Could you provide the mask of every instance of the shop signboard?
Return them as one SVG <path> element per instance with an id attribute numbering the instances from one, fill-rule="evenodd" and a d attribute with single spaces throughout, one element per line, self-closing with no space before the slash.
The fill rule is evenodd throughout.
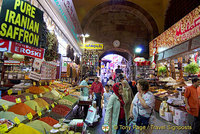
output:
<path id="1" fill-rule="evenodd" d="M 3 39 L 0 39 L 0 51 L 14 53 L 23 55 L 35 58 L 42 59 L 43 59 L 45 52 L 46 51 L 42 48 L 37 48 L 29 46 L 19 43 Z"/>
<path id="2" fill-rule="evenodd" d="M 182 43 L 190 39 L 199 35 L 200 35 L 200 6 L 199 6 L 196 8 L 183 18 L 160 35 L 152 41 L 149 43 L 150 55 L 151 56 L 155 55 L 154 54 L 154 43 L 156 40 L 157 46 L 157 53 L 161 53 L 160 52 L 170 48 L 174 46 Z"/>
<path id="3" fill-rule="evenodd" d="M 84 49 L 95 50 L 99 49 L 97 50 L 102 49 L 103 49 L 103 44 L 84 44 L 86 45 L 82 45 L 81 48 Z"/>
<path id="4" fill-rule="evenodd" d="M 43 12 L 39 9 L 24 0 L 3 0 L 2 7 L 1 5 L 0 20 L 0 36 L 1 38 L 10 40 L 25 44 L 31 46 L 35 47 L 40 48 L 40 40 L 42 33 L 42 27 L 41 25 L 43 21 Z"/>
<path id="5" fill-rule="evenodd" d="M 69 29 L 71 33 L 78 43 L 79 42 L 80 42 L 79 36 L 77 36 L 77 34 L 81 34 L 82 32 L 80 24 L 77 16 L 76 11 L 74 7 L 73 1 L 71 0 L 51 0 L 51 2 L 52 4 L 59 13 L 64 21 L 66 25 Z"/>

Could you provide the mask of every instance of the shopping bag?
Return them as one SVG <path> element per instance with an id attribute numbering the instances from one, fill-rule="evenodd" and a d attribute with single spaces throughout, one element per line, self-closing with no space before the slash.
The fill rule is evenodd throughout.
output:
<path id="1" fill-rule="evenodd" d="M 128 122 L 128 126 L 132 129 L 129 130 L 128 128 L 126 133 L 129 134 L 135 134 L 134 130 L 135 132 L 135 129 L 133 129 L 133 126 L 136 125 L 134 121 L 133 122 L 133 118 L 129 118 Z"/>
<path id="2" fill-rule="evenodd" d="M 86 117 L 85 121 L 92 124 L 94 121 L 97 114 L 97 112 L 96 108 L 93 107 L 93 106 L 89 106 L 91 107 L 88 109 L 87 117 Z"/>

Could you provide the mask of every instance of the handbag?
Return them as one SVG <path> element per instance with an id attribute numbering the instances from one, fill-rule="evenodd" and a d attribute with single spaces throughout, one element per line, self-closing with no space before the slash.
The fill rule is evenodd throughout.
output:
<path id="1" fill-rule="evenodd" d="M 136 125 L 139 126 L 146 126 L 146 129 L 149 125 L 149 121 L 152 114 L 153 108 L 150 115 L 150 117 L 145 117 L 139 114 L 139 108 L 137 104 L 138 110 L 138 116 L 136 121 Z"/>

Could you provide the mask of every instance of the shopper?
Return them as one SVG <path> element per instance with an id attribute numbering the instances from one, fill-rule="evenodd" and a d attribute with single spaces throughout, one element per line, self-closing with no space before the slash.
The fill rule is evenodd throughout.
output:
<path id="1" fill-rule="evenodd" d="M 98 108 L 98 113 L 100 116 L 101 118 L 102 116 L 101 101 L 104 91 L 103 86 L 101 82 L 99 82 L 99 78 L 97 77 L 95 77 L 94 82 L 92 84 L 91 89 L 91 93 L 94 98 L 95 95 L 95 101 L 97 102 L 97 106 L 99 109 Z"/>
<path id="2" fill-rule="evenodd" d="M 139 117 L 142 117 L 144 122 L 144 120 L 148 123 L 146 124 L 151 124 L 152 116 L 153 110 L 155 103 L 155 98 L 153 94 L 149 91 L 149 83 L 145 80 L 139 80 L 137 84 L 138 93 L 135 96 L 132 102 L 130 112 L 130 117 L 133 117 L 133 121 L 135 124 L 133 125 L 139 125 L 141 123 L 139 119 L 142 119 Z M 138 131 L 141 133 L 151 134 L 152 133 L 151 129 L 147 128 L 149 129 L 145 128 L 147 129 L 141 130 L 143 131 L 135 130 L 135 132 L 139 132 Z"/>
<path id="3" fill-rule="evenodd" d="M 119 76 L 122 72 L 122 68 L 121 70 L 119 64 L 117 69 L 115 69 L 115 80 L 116 84 L 118 82 L 120 82 L 119 77 Z"/>
<path id="4" fill-rule="evenodd" d="M 112 94 L 110 98 L 107 106 L 106 111 L 104 122 L 104 124 L 109 124 L 109 134 L 125 134 L 126 130 L 124 129 L 122 130 L 120 126 L 120 125 L 125 126 L 127 121 L 125 114 L 126 112 L 124 108 L 124 103 L 122 95 L 123 91 L 122 87 L 123 88 L 121 83 L 116 83 L 115 85 L 114 83 L 113 89 L 114 93 Z"/>
<path id="5" fill-rule="evenodd" d="M 112 87 L 115 83 L 113 79 L 111 78 L 113 77 L 109 77 L 109 81 L 107 83 L 108 85 L 112 85 Z"/>
<path id="6" fill-rule="evenodd" d="M 137 88 L 136 83 L 135 81 L 130 81 L 128 82 L 130 87 L 131 87 L 133 95 L 135 96 L 137 92 Z"/>
<path id="7" fill-rule="evenodd" d="M 194 118 L 194 120 L 192 126 L 191 134 L 199 134 L 200 132 L 200 106 L 199 99 L 198 95 L 197 88 L 200 84 L 200 80 L 197 78 L 193 78 L 192 81 L 192 86 L 190 86 L 186 87 L 184 96 L 185 96 L 186 109 L 188 113 L 192 115 Z"/>
<path id="8" fill-rule="evenodd" d="M 104 105 L 105 111 L 110 97 L 112 94 L 113 93 L 109 91 L 109 87 L 111 87 L 109 85 L 105 85 L 105 89 L 106 91 L 103 95 L 103 99 L 101 100 L 104 100 L 104 104 L 103 102 Z"/>
<path id="9" fill-rule="evenodd" d="M 113 86 L 111 85 L 109 85 L 109 91 L 112 93 L 114 93 L 113 88 Z"/>
<path id="10" fill-rule="evenodd" d="M 120 79 L 121 84 L 122 82 L 123 90 L 123 98 L 125 103 L 125 107 L 126 111 L 129 112 L 130 110 L 130 106 L 132 102 L 134 96 L 133 95 L 132 90 L 127 81 L 125 80 L 123 75 L 121 73 L 119 77 Z M 127 113 L 127 115 L 126 113 L 128 119 L 129 114 Z"/>

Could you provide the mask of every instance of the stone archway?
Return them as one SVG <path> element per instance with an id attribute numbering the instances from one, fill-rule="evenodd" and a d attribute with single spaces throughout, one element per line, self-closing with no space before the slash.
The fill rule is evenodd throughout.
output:
<path id="1" fill-rule="evenodd" d="M 88 33 L 91 35 L 88 39 L 96 42 L 100 42 L 104 44 L 104 51 L 116 49 L 112 45 L 115 39 L 120 41 L 120 45 L 118 49 L 121 49 L 129 51 L 131 56 L 136 55 L 134 51 L 136 47 L 140 45 L 144 47 L 143 55 L 139 55 L 148 58 L 149 54 L 148 44 L 152 39 L 158 35 L 158 28 L 156 23 L 154 19 L 143 9 L 139 6 L 133 3 L 126 1 L 122 2 L 118 2 L 114 4 L 111 2 L 105 2 L 97 6 L 90 11 L 85 17 L 82 22 L 82 26 L 84 33 Z"/>

